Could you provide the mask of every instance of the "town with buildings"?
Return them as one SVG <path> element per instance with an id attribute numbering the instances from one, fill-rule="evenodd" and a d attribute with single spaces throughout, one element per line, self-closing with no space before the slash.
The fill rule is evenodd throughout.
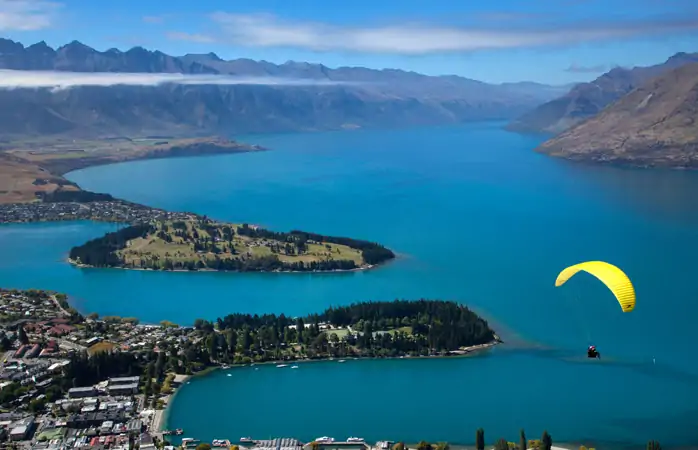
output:
<path id="1" fill-rule="evenodd" d="M 131 376 L 109 376 L 107 356 L 101 363 L 106 375 L 84 376 L 90 369 L 90 363 L 100 359 L 99 354 L 145 357 L 149 354 L 176 354 L 201 341 L 194 327 L 181 327 L 165 321 L 158 325 L 142 325 L 134 318 L 82 316 L 69 306 L 64 295 L 40 290 L 21 291 L 0 289 L 0 346 L 3 354 L 0 369 L 0 441 L 6 448 L 46 450 L 88 449 L 141 450 L 173 450 L 170 435 L 176 436 L 181 446 L 193 448 L 201 444 L 198 439 L 182 437 L 184 430 L 163 430 L 163 413 L 174 390 L 187 381 L 191 373 L 168 372 L 163 383 L 156 389 L 147 374 L 138 373 Z M 242 438 L 234 443 L 220 439 L 204 446 L 267 450 L 315 450 L 322 448 L 370 449 L 361 438 L 351 438 L 339 443 L 328 437 L 321 437 L 311 443 L 304 443 L 292 438 L 260 440 Z M 382 450 L 390 448 L 386 443 L 379 443 Z M 87 363 L 79 358 L 82 353 L 87 355 Z M 122 360 L 119 370 L 126 364 Z"/>
<path id="2" fill-rule="evenodd" d="M 402 308 L 415 308 L 407 301 L 370 304 L 372 308 L 393 308 L 399 323 L 386 319 L 378 319 L 376 327 L 363 320 L 340 326 L 330 320 L 319 321 L 320 315 L 291 319 L 273 316 L 229 315 L 212 323 L 198 318 L 191 327 L 182 327 L 167 321 L 156 324 L 140 324 L 136 318 L 109 316 L 100 317 L 95 313 L 84 316 L 70 306 L 65 294 L 41 290 L 0 289 L 0 447 L 29 450 L 106 449 L 131 450 L 174 450 L 175 446 L 208 450 L 212 447 L 226 447 L 233 450 L 391 450 L 394 442 L 384 441 L 371 446 L 355 436 L 339 441 L 325 435 L 306 444 L 291 438 L 257 440 L 244 437 L 237 440 L 219 439 L 203 443 L 181 430 L 164 430 L 166 409 L 178 387 L 188 382 L 190 376 L 220 367 L 268 362 L 284 367 L 286 362 L 337 357 L 341 363 L 344 357 L 365 355 L 369 357 L 399 355 L 391 345 L 401 345 L 414 348 L 408 356 L 427 356 L 446 353 L 461 354 L 487 348 L 498 343 L 498 339 L 458 350 L 438 353 L 424 345 L 422 336 L 409 331 L 412 327 Z M 446 303 L 421 301 L 417 306 L 425 308 L 438 305 L 446 310 L 459 307 Z M 361 354 L 364 343 L 374 340 L 376 353 Z M 273 337 L 274 326 L 279 332 L 288 342 L 281 343 Z M 400 327 L 393 339 L 384 328 Z M 331 309 L 322 314 L 328 317 L 338 311 Z M 246 324 L 259 321 L 254 331 Z M 301 335 L 308 346 L 298 345 Z M 359 304 L 348 308 L 367 308 Z M 243 354 L 238 349 L 254 351 Z M 474 320 L 480 320 L 468 310 Z"/>
<path id="3" fill-rule="evenodd" d="M 94 316 L 83 318 L 68 306 L 63 295 L 41 291 L 0 290 L 0 345 L 3 351 L 0 373 L 0 403 L 4 412 L 0 413 L 0 442 L 8 442 L 13 448 L 52 449 L 82 448 L 149 449 L 163 442 L 159 427 L 170 392 L 185 380 L 189 375 L 167 375 L 168 387 L 148 401 L 141 374 L 123 377 L 107 376 L 92 383 L 82 383 L 65 379 L 71 365 L 79 363 L 78 355 L 87 353 L 92 361 L 99 352 L 130 355 L 151 352 L 164 342 L 178 342 L 185 340 L 189 329 L 165 323 L 161 325 L 139 325 L 136 320 L 113 317 L 98 318 Z"/>
<path id="4" fill-rule="evenodd" d="M 198 217 L 192 213 L 171 212 L 119 200 L 113 199 L 108 201 L 74 202 L 41 202 L 0 204 L 0 223 L 48 222 L 59 221 L 86 220 L 127 223 L 132 224 L 149 222 L 155 220 L 191 220 Z"/>

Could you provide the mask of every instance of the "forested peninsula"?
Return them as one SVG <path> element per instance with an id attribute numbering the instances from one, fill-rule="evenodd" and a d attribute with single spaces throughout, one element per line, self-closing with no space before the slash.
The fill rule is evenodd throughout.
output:
<path id="1" fill-rule="evenodd" d="M 97 383 L 103 376 L 124 376 L 143 373 L 146 385 L 144 390 L 146 396 L 159 393 L 168 373 L 195 374 L 212 367 L 269 362 L 278 363 L 296 361 L 323 360 L 331 358 L 377 358 L 463 355 L 496 345 L 500 340 L 485 320 L 465 306 L 451 301 L 422 299 L 355 303 L 347 306 L 327 308 L 324 312 L 295 317 L 273 314 L 256 315 L 236 313 L 211 321 L 198 318 L 191 327 L 182 327 L 164 320 L 157 329 L 150 329 L 148 336 L 139 336 L 146 346 L 133 347 L 121 345 L 122 350 L 100 353 L 97 358 L 84 359 L 79 371 L 82 384 Z M 98 318 L 94 313 L 88 320 L 97 333 L 114 335 L 113 331 L 140 327 L 127 320 L 111 317 Z M 115 337 L 114 344 L 126 344 Z"/>
<path id="2" fill-rule="evenodd" d="M 243 363 L 305 359 L 318 359 L 352 357 L 375 357 L 430 356 L 466 353 L 498 343 L 499 339 L 486 321 L 465 306 L 450 301 L 421 299 L 416 301 L 398 300 L 390 302 L 363 302 L 341 307 L 330 307 L 321 313 L 293 319 L 282 315 L 269 314 L 265 315 L 233 314 L 220 318 L 214 323 L 199 319 L 193 326 L 201 333 L 210 359 L 224 363 Z"/>
<path id="3" fill-rule="evenodd" d="M 216 222 L 204 216 L 186 220 L 154 221 L 129 226 L 71 249 L 69 255 L 69 262 L 82 267 L 110 267 L 130 269 L 167 270 L 205 270 L 249 272 L 254 271 L 343 271 L 369 268 L 396 257 L 392 251 L 377 243 L 349 238 L 326 236 L 302 231 L 274 232 L 253 225 Z"/>

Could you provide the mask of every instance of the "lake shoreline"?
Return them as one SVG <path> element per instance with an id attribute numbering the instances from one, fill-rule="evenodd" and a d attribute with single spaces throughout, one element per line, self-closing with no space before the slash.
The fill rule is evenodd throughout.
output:
<path id="1" fill-rule="evenodd" d="M 141 268 L 134 268 L 119 266 L 98 267 L 79 263 L 67 257 L 64 261 L 75 267 L 82 269 L 115 269 L 139 271 L 160 272 L 194 273 L 201 272 L 226 273 L 292 273 L 305 274 L 342 273 L 347 273 L 365 271 L 377 268 L 380 264 L 367 265 L 364 267 L 359 267 L 352 269 L 315 270 L 301 271 L 293 270 L 253 271 L 219 270 L 206 268 L 193 270 L 183 269 L 163 269 Z"/>
<path id="2" fill-rule="evenodd" d="M 476 356 L 499 345 L 504 343 L 495 333 L 495 340 L 482 344 L 467 347 L 452 352 L 459 352 L 446 355 L 406 356 L 398 356 L 378 357 L 374 356 L 338 358 L 325 358 L 290 360 L 274 360 L 259 362 L 240 364 L 219 364 L 205 368 L 203 370 L 187 376 L 186 380 L 179 386 L 170 395 L 160 423 L 160 428 L 170 429 L 169 420 L 172 406 L 179 390 L 190 380 L 203 378 L 221 370 L 236 369 L 247 367 L 278 365 L 280 364 L 291 365 L 302 363 L 324 363 L 344 361 L 362 361 L 395 360 L 402 359 L 407 360 L 461 358 Z M 152 430 L 155 432 L 161 431 L 159 430 Z"/>
<path id="3" fill-rule="evenodd" d="M 102 138 L 73 140 L 72 148 L 65 148 L 65 144 L 60 139 L 52 142 L 34 141 L 19 142 L 10 149 L 0 151 L 0 163 L 4 163 L 7 174 L 22 180 L 23 188 L 11 190 L 0 186 L 0 204 L 25 204 L 34 202 L 43 195 L 59 192 L 88 193 L 75 183 L 65 178 L 68 173 L 88 168 L 135 161 L 261 152 L 269 151 L 271 149 L 257 145 L 244 143 L 217 136 L 202 137 L 150 139 L 123 138 L 117 139 L 106 139 Z"/>

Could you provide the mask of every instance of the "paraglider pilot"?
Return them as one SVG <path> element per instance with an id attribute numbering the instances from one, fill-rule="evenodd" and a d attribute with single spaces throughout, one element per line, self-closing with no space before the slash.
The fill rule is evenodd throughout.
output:
<path id="1" fill-rule="evenodd" d="M 600 359 L 600 353 L 596 350 L 595 346 L 591 345 L 588 348 L 588 357 L 591 358 L 596 358 Z"/>

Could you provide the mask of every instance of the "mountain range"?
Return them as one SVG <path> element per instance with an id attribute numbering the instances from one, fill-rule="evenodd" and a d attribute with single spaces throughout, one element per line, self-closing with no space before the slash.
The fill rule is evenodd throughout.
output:
<path id="1" fill-rule="evenodd" d="M 215 133 L 246 133 L 323 130 L 362 127 L 393 127 L 453 123 L 475 120 L 511 119 L 565 93 L 570 86 L 550 86 L 531 82 L 491 84 L 456 76 L 430 76 L 394 69 L 376 70 L 358 67 L 329 68 L 324 65 L 290 61 L 280 65 L 246 59 L 224 60 L 212 53 L 175 56 L 138 47 L 125 51 L 112 49 L 102 52 L 76 41 L 55 49 L 42 42 L 26 47 L 20 43 L 0 38 L 0 69 L 36 71 L 131 73 L 171 73 L 290 79 L 334 83 L 295 85 L 198 85 L 169 83 L 152 86 L 78 86 L 67 89 L 31 88 L 0 89 L 0 133 L 9 138 L 43 135 L 58 135 L 80 137 L 145 136 L 149 135 L 194 136 Z"/>
<path id="2" fill-rule="evenodd" d="M 647 167 L 698 168 L 698 63 L 693 62 L 664 72 L 647 81 L 604 109 L 598 114 L 580 123 L 541 145 L 537 150 L 555 156 L 578 160 Z"/>
<path id="3" fill-rule="evenodd" d="M 602 75 L 591 82 L 577 84 L 567 94 L 542 104 L 508 124 L 506 128 L 512 131 L 556 134 L 566 130 L 599 113 L 606 107 L 645 83 L 652 78 L 690 63 L 698 62 L 698 53 L 677 53 L 662 63 L 647 67 L 622 68 L 617 67 Z"/>

